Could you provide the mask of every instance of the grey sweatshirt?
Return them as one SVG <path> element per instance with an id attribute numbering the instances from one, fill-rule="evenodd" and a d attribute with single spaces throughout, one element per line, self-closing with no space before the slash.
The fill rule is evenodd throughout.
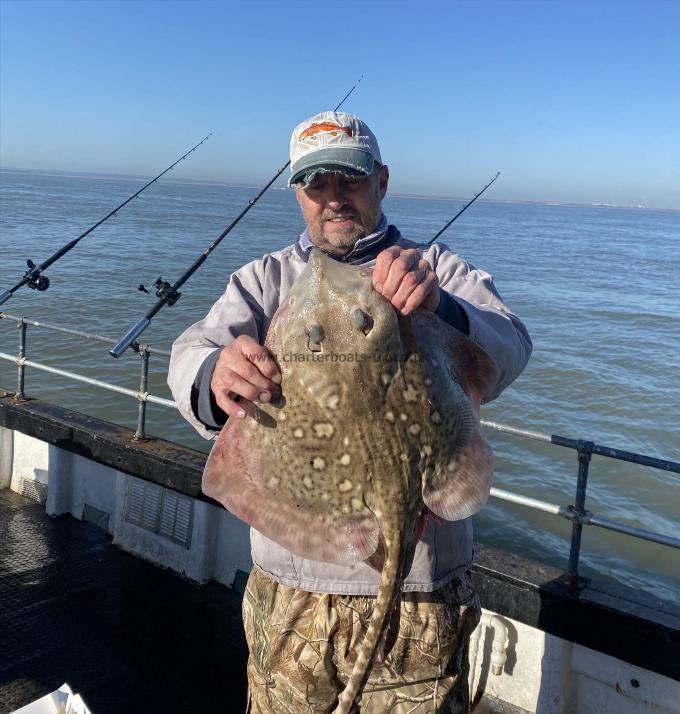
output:
<path id="1" fill-rule="evenodd" d="M 215 438 L 226 417 L 211 398 L 210 380 L 220 349 L 244 333 L 263 343 L 272 316 L 305 266 L 311 244 L 305 232 L 297 243 L 246 265 L 232 275 L 226 290 L 204 319 L 187 329 L 173 344 L 168 383 L 182 415 L 206 438 Z M 418 248 L 438 276 L 441 293 L 440 305 L 435 314 L 476 341 L 497 364 L 499 378 L 485 396 L 485 402 L 495 398 L 522 372 L 531 354 L 532 344 L 525 327 L 503 303 L 493 284 L 492 276 L 468 264 L 443 244 L 422 246 L 405 239 L 393 225 L 386 229 L 361 240 L 344 260 L 351 263 L 372 266 L 379 251 L 395 244 L 405 248 Z M 359 595 L 376 595 L 380 575 L 364 563 L 349 567 L 308 560 L 293 554 L 251 528 L 251 547 L 254 565 L 283 584 L 309 591 Z M 416 549 L 413 565 L 405 583 L 404 591 L 432 591 L 443 586 L 468 566 L 472 558 L 472 527 L 470 519 L 437 525 L 430 520 Z"/>

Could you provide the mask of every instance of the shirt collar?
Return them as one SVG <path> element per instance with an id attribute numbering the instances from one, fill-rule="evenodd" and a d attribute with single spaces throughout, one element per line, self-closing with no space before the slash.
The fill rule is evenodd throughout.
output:
<path id="1" fill-rule="evenodd" d="M 340 259 L 344 262 L 351 262 L 358 257 L 384 240 L 387 236 L 389 225 L 386 216 L 382 212 L 381 219 L 373 232 L 357 241 L 350 252 Z M 312 241 L 309 236 L 309 231 L 307 227 L 300 236 L 298 242 L 299 249 L 306 259 L 307 259 L 312 248 L 317 246 Z"/>

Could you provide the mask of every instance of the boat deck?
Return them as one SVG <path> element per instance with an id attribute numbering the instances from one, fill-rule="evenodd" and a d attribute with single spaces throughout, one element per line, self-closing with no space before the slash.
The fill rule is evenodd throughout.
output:
<path id="1" fill-rule="evenodd" d="M 4 714 L 37 699 L 67 682 L 96 714 L 199 712 L 243 712 L 246 704 L 245 662 L 248 656 L 240 616 L 241 594 L 213 582 L 199 587 L 115 547 L 109 534 L 93 525 L 67 516 L 51 519 L 41 505 L 6 489 L 0 491 L 0 712 Z"/>

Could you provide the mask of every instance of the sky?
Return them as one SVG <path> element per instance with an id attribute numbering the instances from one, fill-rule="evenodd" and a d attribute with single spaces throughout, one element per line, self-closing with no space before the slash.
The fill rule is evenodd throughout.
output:
<path id="1" fill-rule="evenodd" d="M 287 161 L 291 128 L 307 117 L 335 106 L 360 77 L 364 78 L 342 108 L 363 118 L 378 137 L 383 158 L 390 168 L 390 193 L 469 198 L 500 169 L 501 175 L 486 197 L 501 200 L 594 203 L 680 209 L 680 2 L 407 2 L 371 0 L 334 2 L 118 1 L 0 0 L 0 167 L 154 176 L 210 132 L 212 137 L 174 170 L 172 177 L 262 185 Z"/>

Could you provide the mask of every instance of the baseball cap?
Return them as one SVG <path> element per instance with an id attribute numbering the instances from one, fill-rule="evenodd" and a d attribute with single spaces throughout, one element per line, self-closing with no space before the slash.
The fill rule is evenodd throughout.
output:
<path id="1" fill-rule="evenodd" d="M 333 172 L 337 171 L 355 176 L 368 175 L 372 173 L 375 161 L 382 165 L 382 161 L 376 137 L 365 123 L 356 116 L 341 112 L 325 111 L 302 122 L 293 131 L 290 144 L 291 174 L 288 186 L 306 187 L 317 173 L 328 171 Z"/>

